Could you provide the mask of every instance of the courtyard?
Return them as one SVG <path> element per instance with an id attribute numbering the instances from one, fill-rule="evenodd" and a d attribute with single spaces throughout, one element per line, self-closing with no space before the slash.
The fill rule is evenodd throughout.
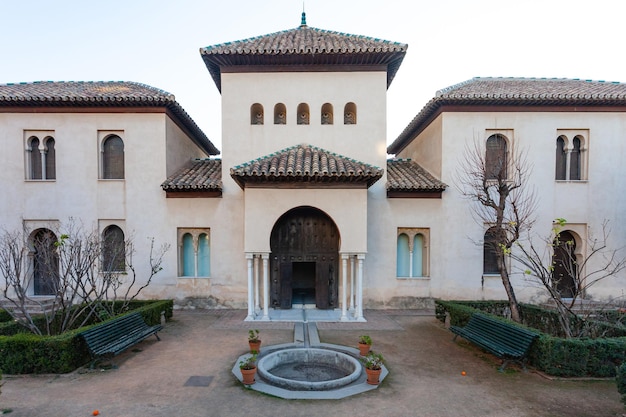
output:
<path id="1" fill-rule="evenodd" d="M 63 375 L 6 376 L 0 397 L 0 409 L 11 409 L 9 416 L 89 416 L 97 409 L 102 417 L 147 416 L 358 416 L 551 416 L 622 416 L 625 411 L 613 380 L 575 380 L 551 379 L 530 370 L 525 373 L 513 366 L 504 373 L 497 372 L 499 361 L 462 340 L 452 341 L 453 334 L 428 311 L 404 310 L 366 310 L 366 323 L 317 322 L 321 342 L 355 346 L 359 335 L 368 334 L 373 338 L 373 350 L 384 354 L 390 374 L 376 390 L 340 400 L 285 400 L 258 393 L 242 386 L 230 372 L 236 358 L 247 350 L 247 330 L 252 326 L 258 329 L 264 346 L 283 343 L 293 340 L 293 322 L 248 323 L 243 321 L 247 313 L 242 310 L 175 311 L 174 317 L 160 333 L 161 342 L 152 337 L 114 358 L 112 369 L 90 370 L 85 368 Z"/>

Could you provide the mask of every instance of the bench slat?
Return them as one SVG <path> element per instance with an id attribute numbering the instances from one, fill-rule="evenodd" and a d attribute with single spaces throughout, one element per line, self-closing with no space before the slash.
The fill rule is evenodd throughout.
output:
<path id="1" fill-rule="evenodd" d="M 153 334 L 160 340 L 157 332 L 163 329 L 161 325 L 150 326 L 145 323 L 139 312 L 135 312 L 109 321 L 95 326 L 90 329 L 80 333 L 87 345 L 93 358 L 92 366 L 99 357 L 106 355 L 116 355 Z"/>
<path id="2" fill-rule="evenodd" d="M 455 334 L 455 337 L 460 336 L 504 360 L 502 367 L 499 369 L 502 371 L 510 360 L 518 361 L 524 365 L 523 360 L 528 352 L 534 340 L 539 335 L 531 331 L 506 323 L 478 313 L 474 313 L 465 327 L 450 326 L 450 330 Z"/>

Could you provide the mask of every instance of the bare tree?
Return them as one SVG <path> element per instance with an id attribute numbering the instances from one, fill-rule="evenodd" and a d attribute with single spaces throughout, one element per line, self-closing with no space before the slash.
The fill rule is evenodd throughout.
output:
<path id="1" fill-rule="evenodd" d="M 607 221 L 602 222 L 601 235 L 597 238 L 590 234 L 587 238 L 587 246 L 584 254 L 577 254 L 575 250 L 575 242 L 562 232 L 567 220 L 559 218 L 554 221 L 550 237 L 540 239 L 541 244 L 538 248 L 529 236 L 528 243 L 517 242 L 516 247 L 511 256 L 521 267 L 524 275 L 538 283 L 546 289 L 557 310 L 560 324 L 564 335 L 568 338 L 585 336 L 588 329 L 584 325 L 579 329 L 572 328 L 572 320 L 578 316 L 572 309 L 578 300 L 586 296 L 588 289 L 605 279 L 616 275 L 626 267 L 626 258 L 620 255 L 620 249 L 609 249 L 607 243 L 610 233 Z M 567 291 L 568 297 L 563 297 L 562 292 Z"/>
<path id="2" fill-rule="evenodd" d="M 108 316 L 127 309 L 129 303 L 138 296 L 140 292 L 150 284 L 154 275 L 160 271 L 163 256 L 170 246 L 164 244 L 155 256 L 154 239 L 150 240 L 150 276 L 139 288 L 135 288 L 138 278 L 132 259 L 134 251 L 132 239 L 116 241 L 113 250 L 96 230 L 86 230 L 72 218 L 65 226 L 63 234 L 58 227 L 54 232 L 50 229 L 41 229 L 33 234 L 26 230 L 0 233 L 0 272 L 4 278 L 3 295 L 10 305 L 6 309 L 18 322 L 36 334 L 55 334 L 79 327 L 100 316 L 103 310 Z M 39 299 L 31 296 L 36 285 L 47 295 L 45 307 Z M 43 315 L 43 325 L 35 315 Z M 127 280 L 126 267 L 132 272 Z M 32 305 L 40 307 L 33 311 Z M 118 296 L 120 289 L 126 290 Z"/>
<path id="3" fill-rule="evenodd" d="M 535 220 L 534 213 L 537 206 L 535 192 L 528 182 L 532 168 L 527 158 L 527 153 L 518 150 L 508 151 L 503 137 L 494 134 L 487 142 L 487 150 L 476 139 L 472 145 L 467 145 L 457 174 L 456 185 L 463 197 L 472 202 L 471 209 L 476 222 L 489 227 L 490 241 L 486 243 L 496 256 L 497 268 L 509 301 L 512 320 L 519 322 L 520 318 L 518 302 L 511 281 L 507 261 L 512 247 L 523 232 L 531 228 Z M 489 143 L 494 136 L 502 142 Z"/>
<path id="4" fill-rule="evenodd" d="M 149 275 L 144 284 L 137 287 L 138 280 L 137 269 L 134 260 L 134 256 L 136 251 L 133 239 L 126 240 L 123 245 L 112 249 L 110 258 L 111 264 L 107 271 L 103 273 L 104 280 L 109 283 L 110 289 L 106 294 L 106 299 L 102 304 L 111 316 L 115 315 L 128 310 L 129 304 L 138 297 L 142 290 L 150 285 L 154 276 L 163 269 L 162 264 L 164 255 L 170 248 L 170 244 L 162 244 L 157 248 L 155 248 L 155 238 L 148 238 L 150 243 L 149 256 Z M 119 268 L 119 258 L 123 264 L 123 268 Z M 118 265 L 116 269 L 112 265 Z"/>

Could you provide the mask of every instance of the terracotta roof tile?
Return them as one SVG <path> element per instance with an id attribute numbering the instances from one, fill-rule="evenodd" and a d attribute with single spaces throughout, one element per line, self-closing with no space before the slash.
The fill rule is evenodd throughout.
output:
<path id="1" fill-rule="evenodd" d="M 622 83 L 574 79 L 542 78 L 482 78 L 479 77 L 448 87 L 437 92 L 435 97 L 430 100 L 398 137 L 386 150 L 391 154 L 399 153 L 421 129 L 427 125 L 432 117 L 445 105 L 468 106 L 589 106 L 626 106 L 626 84 Z"/>
<path id="2" fill-rule="evenodd" d="M 64 107 L 166 107 L 189 132 L 195 142 L 211 155 L 219 154 L 219 150 L 215 147 L 202 131 L 175 99 L 174 95 L 154 87 L 139 83 L 122 81 L 74 82 L 63 82 L 42 81 L 29 83 L 14 83 L 0 84 L 0 107 L 31 107 L 35 106 Z"/>
<path id="3" fill-rule="evenodd" d="M 369 187 L 382 177 L 383 169 L 342 156 L 323 149 L 306 144 L 300 144 L 231 168 L 231 177 L 243 188 L 246 183 L 271 183 L 275 182 L 290 183 L 342 183 L 365 184 Z"/>
<path id="4" fill-rule="evenodd" d="M 161 186 L 164 191 L 222 191 L 222 186 L 221 172 L 222 162 L 220 159 L 195 159 L 178 171 L 169 177 Z"/>
<path id="5" fill-rule="evenodd" d="M 237 41 L 208 46 L 200 49 L 201 55 L 219 90 L 221 90 L 220 66 L 255 66 L 316 65 L 323 66 L 336 65 L 387 66 L 388 82 L 389 87 L 403 59 L 408 47 L 406 44 L 369 37 L 325 30 L 303 25 L 297 28 Z"/>
<path id="6" fill-rule="evenodd" d="M 423 192 L 442 191 L 446 189 L 447 185 L 436 178 L 418 164 L 408 159 L 394 159 L 387 160 L 387 191 L 400 191 Z"/>

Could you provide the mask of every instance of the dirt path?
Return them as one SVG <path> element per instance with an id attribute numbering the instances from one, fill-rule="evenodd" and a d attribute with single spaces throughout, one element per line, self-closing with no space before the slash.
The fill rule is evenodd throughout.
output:
<path id="1" fill-rule="evenodd" d="M 178 312 L 161 334 L 161 343 L 152 337 L 138 345 L 136 351 L 128 351 L 116 358 L 117 369 L 89 372 L 83 370 L 67 375 L 13 377 L 6 380 L 0 398 L 0 408 L 14 409 L 10 416 L 88 416 L 97 408 L 103 417 L 144 416 L 156 417 L 163 416 L 348 416 L 508 416 L 621 417 L 625 411 L 613 381 L 551 381 L 531 372 L 525 373 L 515 370 L 504 373 L 497 372 L 498 361 L 464 342 L 452 342 L 452 334 L 432 317 L 370 313 L 371 321 L 360 326 L 337 324 L 320 326 L 320 336 L 323 342 L 354 345 L 358 335 L 367 332 L 374 340 L 373 349 L 384 354 L 391 373 L 378 390 L 341 400 L 285 400 L 274 398 L 243 388 L 230 373 L 235 358 L 246 350 L 247 325 L 233 312 Z M 292 341 L 291 327 L 282 322 L 254 325 L 260 330 L 264 343 L 274 344 Z M 210 385 L 202 387 L 184 386 L 191 376 L 212 377 Z"/>

